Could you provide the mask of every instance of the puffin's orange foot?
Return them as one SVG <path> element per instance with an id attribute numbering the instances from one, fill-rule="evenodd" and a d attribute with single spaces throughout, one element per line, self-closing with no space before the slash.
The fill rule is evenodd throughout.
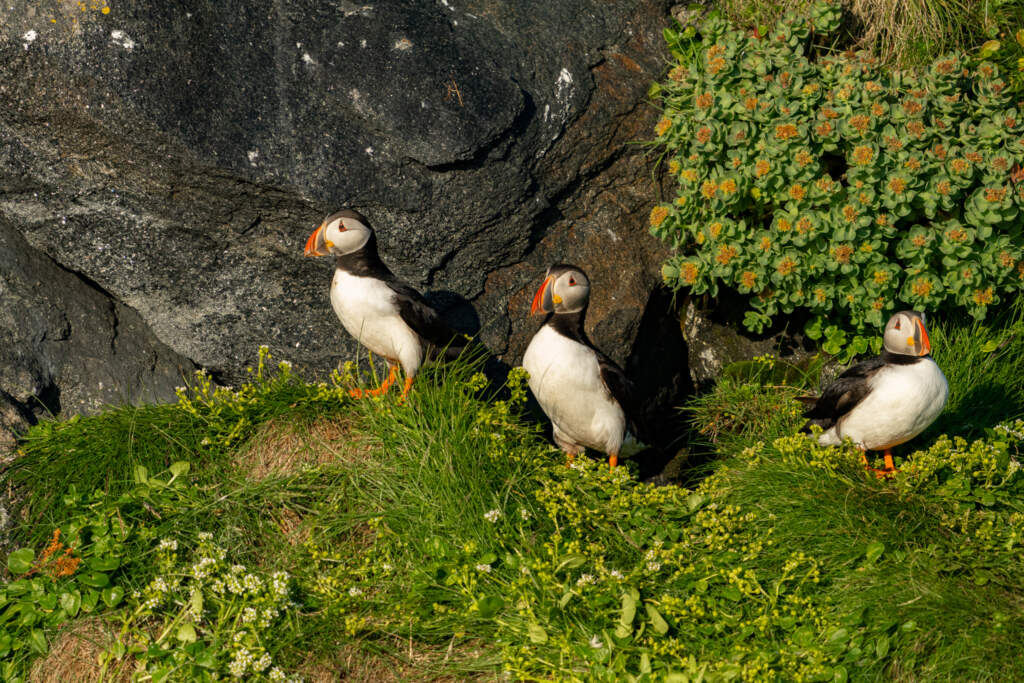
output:
<path id="1" fill-rule="evenodd" d="M 399 399 L 399 402 L 404 402 L 406 399 L 409 393 L 413 383 L 413 377 L 406 377 L 404 385 L 403 390 Z"/>
<path id="2" fill-rule="evenodd" d="M 609 465 L 612 470 L 617 466 L 618 462 L 618 453 L 610 453 L 609 456 Z"/>
<path id="3" fill-rule="evenodd" d="M 377 396 L 387 392 L 388 388 L 387 384 L 382 384 L 381 386 L 375 389 L 368 389 L 354 388 L 349 390 L 349 394 L 352 398 L 361 399 L 370 396 Z"/>
<path id="4" fill-rule="evenodd" d="M 387 392 L 392 384 L 396 381 L 398 373 L 398 365 L 389 365 L 389 376 L 384 380 L 378 388 L 374 389 L 368 389 L 354 388 L 349 391 L 349 395 L 354 398 L 359 399 L 369 396 L 378 396 Z"/>
<path id="5" fill-rule="evenodd" d="M 886 450 L 884 454 L 885 467 L 881 469 L 876 469 L 875 471 L 877 478 L 881 479 L 893 476 L 898 470 L 896 468 L 890 451 Z"/>

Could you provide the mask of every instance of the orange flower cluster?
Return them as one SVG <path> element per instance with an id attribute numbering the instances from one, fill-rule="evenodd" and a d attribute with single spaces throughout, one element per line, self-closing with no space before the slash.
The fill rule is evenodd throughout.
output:
<path id="1" fill-rule="evenodd" d="M 796 125 L 787 123 L 788 124 L 781 124 L 776 126 L 775 131 L 775 137 L 780 140 L 786 140 L 794 138 L 799 135 L 799 131 Z"/>
<path id="2" fill-rule="evenodd" d="M 854 148 L 852 156 L 855 163 L 859 165 L 866 165 L 872 162 L 874 155 L 874 150 L 868 146 L 858 146 Z"/>
<path id="3" fill-rule="evenodd" d="M 717 262 L 723 265 L 727 265 L 734 257 L 738 255 L 738 250 L 734 247 L 730 245 L 723 245 L 719 248 L 719 252 L 716 257 Z"/>
<path id="4" fill-rule="evenodd" d="M 655 206 L 650 213 L 649 219 L 651 227 L 658 227 L 669 216 L 669 211 L 667 207 L 663 206 Z"/>
<path id="5" fill-rule="evenodd" d="M 1002 202 L 1005 198 L 1006 192 L 1006 188 L 986 188 L 984 191 L 984 196 L 985 200 L 993 203 Z"/>
<path id="6" fill-rule="evenodd" d="M 888 185 L 889 189 L 895 194 L 902 194 L 906 190 L 907 184 L 905 179 L 899 177 L 895 177 L 889 180 Z"/>
<path id="7" fill-rule="evenodd" d="M 836 262 L 843 264 L 849 263 L 851 257 L 855 250 L 853 246 L 844 244 L 834 248 L 834 253 Z"/>
<path id="8" fill-rule="evenodd" d="M 58 527 L 54 531 L 50 542 L 25 576 L 45 571 L 55 582 L 57 578 L 71 576 L 76 572 L 81 563 L 81 558 L 73 556 L 74 550 L 72 546 L 65 547 L 60 540 L 61 531 Z"/>
<path id="9" fill-rule="evenodd" d="M 911 285 L 911 289 L 914 295 L 921 297 L 926 297 L 932 292 L 933 284 L 929 279 L 921 277 L 916 279 Z"/>
<path id="10" fill-rule="evenodd" d="M 687 285 L 691 285 L 696 282 L 699 272 L 697 265 L 691 262 L 687 262 L 682 264 L 680 271 L 681 276 L 683 280 Z"/>

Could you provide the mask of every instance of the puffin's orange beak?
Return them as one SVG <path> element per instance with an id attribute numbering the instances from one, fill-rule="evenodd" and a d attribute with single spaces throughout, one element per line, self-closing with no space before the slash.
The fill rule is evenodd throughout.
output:
<path id="1" fill-rule="evenodd" d="M 921 342 L 921 351 L 920 355 L 923 356 L 930 354 L 931 348 L 930 340 L 923 322 L 919 319 L 916 319 L 916 323 L 919 329 Z"/>
<path id="2" fill-rule="evenodd" d="M 551 302 L 551 298 L 548 292 L 549 287 L 553 281 L 553 276 L 547 276 L 533 298 L 531 309 L 531 315 L 542 313 L 551 312 L 550 306 Z"/>
<path id="3" fill-rule="evenodd" d="M 304 252 L 305 256 L 323 256 L 328 254 L 323 236 L 324 225 L 322 223 L 312 234 L 308 239 L 306 243 Z"/>

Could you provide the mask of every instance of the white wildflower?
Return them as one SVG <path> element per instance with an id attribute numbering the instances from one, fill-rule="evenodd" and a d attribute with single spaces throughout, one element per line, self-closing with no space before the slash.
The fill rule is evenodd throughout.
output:
<path id="1" fill-rule="evenodd" d="M 287 572 L 279 571 L 272 574 L 270 585 L 271 591 L 274 597 L 279 600 L 287 597 L 288 591 L 288 582 L 289 576 Z"/>
<path id="2" fill-rule="evenodd" d="M 484 514 L 484 518 L 488 521 L 495 524 L 502 515 L 501 511 L 498 509 L 492 509 Z"/>
<path id="3" fill-rule="evenodd" d="M 194 563 L 190 569 L 191 576 L 200 581 L 211 575 L 214 566 L 216 562 L 212 557 L 202 557 L 198 562 Z"/>
<path id="4" fill-rule="evenodd" d="M 268 653 L 264 652 L 259 659 L 256 660 L 253 664 L 253 668 L 255 672 L 262 672 L 271 666 L 272 662 L 270 657 Z"/>
<path id="5" fill-rule="evenodd" d="M 243 580 L 243 584 L 247 591 L 251 593 L 255 593 L 259 592 L 263 585 L 261 580 L 258 576 L 251 574 L 247 574 Z"/>
<path id="6" fill-rule="evenodd" d="M 584 573 L 578 578 L 576 582 L 576 586 L 580 587 L 595 583 L 596 579 L 593 575 Z"/>
<path id="7" fill-rule="evenodd" d="M 489 573 L 493 570 L 490 564 L 477 564 L 475 568 L 478 571 L 485 573 Z"/>
<path id="8" fill-rule="evenodd" d="M 610 570 L 609 575 L 613 578 L 618 580 L 622 580 L 624 577 L 621 571 L 617 570 Z"/>
<path id="9" fill-rule="evenodd" d="M 244 587 L 236 575 L 228 575 L 226 578 L 224 583 L 228 591 L 234 594 L 239 595 L 243 594 L 245 591 Z"/>
<path id="10" fill-rule="evenodd" d="M 348 592 L 350 596 L 355 597 L 362 595 L 363 592 L 362 589 L 356 586 L 351 586 Z"/>

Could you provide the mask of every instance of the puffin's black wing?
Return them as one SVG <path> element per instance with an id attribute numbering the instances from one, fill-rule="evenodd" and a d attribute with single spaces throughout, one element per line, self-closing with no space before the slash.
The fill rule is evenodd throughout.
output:
<path id="1" fill-rule="evenodd" d="M 387 280 L 388 286 L 395 292 L 399 315 L 407 325 L 421 337 L 439 349 L 460 349 L 468 343 L 466 336 L 454 330 L 446 324 L 437 312 L 416 289 L 395 278 Z"/>
<path id="2" fill-rule="evenodd" d="M 856 364 L 841 374 L 833 383 L 828 386 L 814 404 L 802 414 L 809 420 L 800 431 L 808 432 L 811 425 L 818 425 L 824 430 L 831 428 L 838 420 L 849 412 L 870 392 L 869 379 L 887 363 L 881 356 Z"/>
<path id="3" fill-rule="evenodd" d="M 632 432 L 638 439 L 642 436 L 636 432 L 643 430 L 638 420 L 639 411 L 636 398 L 636 392 L 634 384 L 617 364 L 601 352 L 594 348 L 598 362 L 601 378 L 610 395 L 622 408 Z"/>

